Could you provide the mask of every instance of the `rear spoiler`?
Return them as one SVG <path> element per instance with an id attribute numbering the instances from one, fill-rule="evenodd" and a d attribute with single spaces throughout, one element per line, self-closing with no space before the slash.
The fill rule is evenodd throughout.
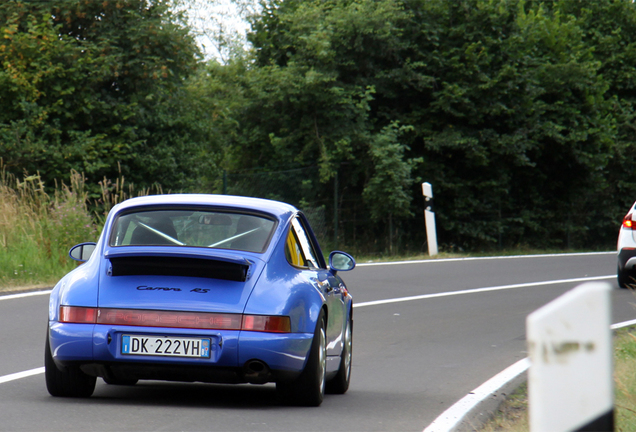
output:
<path id="1" fill-rule="evenodd" d="M 245 258 L 222 254 L 206 255 L 192 253 L 185 251 L 172 251 L 160 252 L 156 248 L 138 247 L 127 247 L 123 250 L 119 249 L 106 251 L 104 255 L 110 262 L 107 275 L 113 276 L 153 275 L 168 276 L 202 277 L 243 282 L 250 278 L 253 263 Z"/>

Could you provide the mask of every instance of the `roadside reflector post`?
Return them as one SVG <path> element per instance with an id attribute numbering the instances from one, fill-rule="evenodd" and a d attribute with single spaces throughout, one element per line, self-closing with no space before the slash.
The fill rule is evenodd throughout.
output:
<path id="1" fill-rule="evenodd" d="M 433 196 L 432 185 L 425 181 L 422 185 L 423 194 L 425 198 L 425 210 L 424 212 L 427 237 L 428 251 L 430 256 L 434 256 L 438 254 L 437 238 L 436 233 L 435 215 L 433 211 Z"/>
<path id="2" fill-rule="evenodd" d="M 611 323 L 611 286 L 606 283 L 586 283 L 575 288 L 528 315 L 526 323 L 529 354 L 531 364 L 528 374 L 530 432 L 596 431 L 601 432 L 614 432 L 613 365 Z"/>

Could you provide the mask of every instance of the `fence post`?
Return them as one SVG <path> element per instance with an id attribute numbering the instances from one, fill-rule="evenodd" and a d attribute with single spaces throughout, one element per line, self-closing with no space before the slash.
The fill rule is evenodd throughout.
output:
<path id="1" fill-rule="evenodd" d="M 433 211 L 433 196 L 432 185 L 425 181 L 422 185 L 423 194 L 425 198 L 425 221 L 427 236 L 428 251 L 430 256 L 434 256 L 438 254 L 437 238 L 436 233 L 435 215 Z"/>
<path id="2" fill-rule="evenodd" d="M 606 283 L 586 283 L 575 288 L 527 316 L 526 324 L 529 353 L 531 364 L 528 374 L 530 432 L 578 432 L 587 431 L 610 432 L 614 430 L 612 351 L 611 325 L 611 286 Z"/>
<path id="3" fill-rule="evenodd" d="M 338 249 L 338 191 L 339 183 L 337 170 L 334 179 L 334 217 L 333 215 L 334 220 L 333 225 L 334 223 L 334 249 Z"/>

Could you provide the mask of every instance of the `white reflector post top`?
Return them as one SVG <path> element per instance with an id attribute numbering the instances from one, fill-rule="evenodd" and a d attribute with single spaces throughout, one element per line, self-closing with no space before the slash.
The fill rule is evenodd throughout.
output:
<path id="1" fill-rule="evenodd" d="M 527 316 L 527 336 L 531 366 L 528 374 L 530 427 L 532 432 L 601 431 L 613 431 L 613 403 L 611 315 L 611 285 L 604 283 L 586 283 L 573 289 Z"/>

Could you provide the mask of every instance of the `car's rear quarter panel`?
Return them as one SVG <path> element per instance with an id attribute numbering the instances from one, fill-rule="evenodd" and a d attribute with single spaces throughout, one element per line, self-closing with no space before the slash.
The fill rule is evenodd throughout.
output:
<path id="1" fill-rule="evenodd" d="M 99 263 L 96 258 L 78 267 L 61 279 L 54 288 L 50 296 L 49 305 L 49 321 L 58 321 L 59 317 L 59 305 L 69 305 L 87 307 L 96 307 L 98 300 L 98 282 Z"/>
<path id="2" fill-rule="evenodd" d="M 290 315 L 292 332 L 313 334 L 315 329 L 320 310 L 325 303 L 325 297 L 309 279 L 307 273 L 295 268 L 287 262 L 282 245 L 278 244 L 273 251 L 270 259 L 251 295 L 245 310 L 245 314 L 268 315 Z"/>

